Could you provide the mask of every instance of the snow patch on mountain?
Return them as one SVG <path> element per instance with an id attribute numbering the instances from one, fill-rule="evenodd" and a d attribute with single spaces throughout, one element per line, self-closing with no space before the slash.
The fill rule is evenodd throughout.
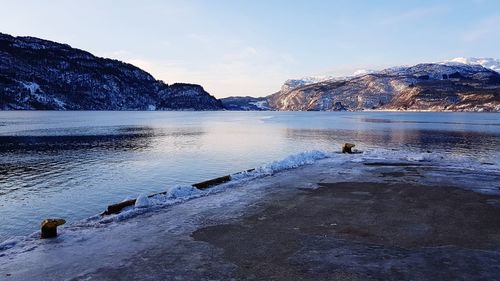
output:
<path id="1" fill-rule="evenodd" d="M 360 69 L 356 71 L 355 71 L 352 76 L 360 76 L 370 74 L 375 72 L 378 70 L 364 69 Z"/>
<path id="2" fill-rule="evenodd" d="M 270 108 L 268 106 L 268 102 L 265 100 L 261 101 L 251 102 L 248 103 L 254 105 L 258 108 L 262 110 L 269 110 Z"/>
<path id="3" fill-rule="evenodd" d="M 451 65 L 463 64 L 470 65 L 481 65 L 481 66 L 492 70 L 498 72 L 500 72 L 500 59 L 490 58 L 472 58 L 458 57 L 442 62 L 442 64 Z"/>
<path id="4" fill-rule="evenodd" d="M 290 79 L 285 81 L 281 89 L 283 91 L 289 91 L 299 87 L 311 84 L 322 82 L 330 79 L 334 79 L 336 77 L 326 76 L 307 76 L 309 77 L 304 77 L 296 79 Z"/>
<path id="5" fill-rule="evenodd" d="M 33 82 L 21 82 L 21 83 L 25 89 L 29 90 L 31 94 L 33 94 L 40 90 L 40 86 L 37 83 Z"/>

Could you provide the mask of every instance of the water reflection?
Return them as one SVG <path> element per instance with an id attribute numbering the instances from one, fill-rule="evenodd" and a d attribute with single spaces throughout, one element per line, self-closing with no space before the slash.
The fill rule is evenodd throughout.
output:
<path id="1" fill-rule="evenodd" d="M 118 166 L 126 160 L 134 157 L 133 151 L 139 152 L 164 147 L 181 149 L 196 144 L 205 132 L 195 129 L 179 129 L 171 130 L 146 127 L 120 127 L 116 128 L 107 128 L 114 133 L 103 135 L 38 135 L 0 136 L 0 196 L 21 189 L 32 194 L 36 192 L 46 192 L 50 189 L 77 186 L 82 180 L 74 180 L 76 178 L 95 173 L 95 168 L 99 166 L 105 166 L 105 163 Z M 53 182 L 57 178 L 64 178 L 63 182 Z"/>
<path id="2" fill-rule="evenodd" d="M 40 220 L 46 217 L 62 216 L 70 220 L 81 219 L 97 213 L 108 203 L 119 201 L 128 196 L 164 188 L 168 180 L 158 175 L 162 173 L 168 175 L 168 170 L 176 170 L 168 166 L 182 162 L 173 160 L 180 157 L 175 155 L 175 151 L 192 150 L 199 144 L 201 139 L 206 132 L 203 127 L 177 128 L 156 128 L 149 126 L 119 126 L 97 127 L 91 128 L 74 128 L 42 130 L 36 132 L 24 131 L 12 135 L 0 136 L 0 214 L 5 224 L 0 230 L 0 241 L 11 235 L 20 234 L 27 234 L 35 230 Z"/>
<path id="3" fill-rule="evenodd" d="M 108 204 L 141 194 L 162 191 L 173 185 L 197 182 L 222 175 L 248 169 L 299 152 L 312 149 L 329 150 L 339 149 L 343 142 L 355 142 L 359 149 L 385 148 L 430 151 L 470 155 L 490 161 L 497 156 L 500 139 L 499 115 L 419 114 L 296 112 L 77 112 L 0 112 L 0 146 L 0 213 L 3 223 L 0 233 L 0 242 L 11 235 L 28 234 L 36 230 L 41 219 L 54 216 L 66 218 L 69 223 L 99 213 Z"/>
<path id="4" fill-rule="evenodd" d="M 396 129 L 386 128 L 381 130 L 363 129 L 364 130 L 304 129 L 286 129 L 287 138 L 300 141 L 306 143 L 314 143 L 320 141 L 324 144 L 330 144 L 340 148 L 341 143 L 352 142 L 356 143 L 358 148 L 375 148 L 380 147 L 399 150 L 428 151 L 434 151 L 445 152 L 463 155 L 474 155 L 479 158 L 490 158 L 496 154 L 500 145 L 500 140 L 497 134 L 461 131 L 444 131 L 428 130 L 406 129 Z"/>
<path id="5" fill-rule="evenodd" d="M 102 135 L 64 135 L 60 136 L 44 135 L 0 136 L 0 153 L 2 157 L 0 161 L 0 196 L 16 191 L 22 190 L 24 194 L 32 194 L 45 193 L 53 190 L 57 191 L 77 185 L 87 179 L 86 173 L 101 162 L 116 159 L 117 152 L 146 149 L 151 146 L 151 139 L 155 134 L 154 128 L 144 127 L 125 127 L 116 129 L 114 134 Z"/>
<path id="6" fill-rule="evenodd" d="M 457 125 L 479 125 L 496 126 L 500 126 L 500 124 L 492 122 L 486 122 L 488 123 L 482 122 L 473 122 L 467 121 L 469 122 L 453 121 L 435 121 L 413 120 L 396 120 L 392 119 L 374 118 L 359 118 L 360 121 L 370 123 L 391 123 L 414 124 L 434 124 Z"/>
<path id="7" fill-rule="evenodd" d="M 0 136 L 0 153 L 8 153 L 31 152 L 43 153 L 58 152 L 66 150 L 85 150 L 92 149 L 115 150 L 134 150 L 146 148 L 149 144 L 148 139 L 155 136 L 155 129 L 146 127 L 122 127 L 108 129 L 114 133 L 99 135 L 86 135 L 74 134 L 62 135 L 26 135 Z"/>

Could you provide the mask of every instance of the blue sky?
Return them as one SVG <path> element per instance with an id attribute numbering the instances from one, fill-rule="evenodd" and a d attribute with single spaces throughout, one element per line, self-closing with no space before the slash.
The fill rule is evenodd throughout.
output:
<path id="1" fill-rule="evenodd" d="M 359 69 L 380 69 L 388 66 L 438 61 L 461 56 L 470 57 L 500 57 L 500 1 L 492 0 L 448 1 L 343 1 L 243 0 L 111 1 L 102 0 L 70 1 L 41 0 L 37 1 L 2 1 L 0 3 L 0 32 L 16 35 L 28 35 L 70 44 L 75 47 L 89 51 L 99 56 L 115 58 L 135 64 L 168 83 L 179 82 L 199 83 L 217 97 L 236 95 L 263 96 L 277 91 L 286 79 L 312 75 L 348 75 Z"/>

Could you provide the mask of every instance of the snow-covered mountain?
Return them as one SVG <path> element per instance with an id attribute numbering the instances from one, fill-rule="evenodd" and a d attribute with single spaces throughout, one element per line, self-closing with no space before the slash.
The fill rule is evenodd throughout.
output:
<path id="1" fill-rule="evenodd" d="M 156 79 L 148 73 L 130 64 L 115 60 L 96 57 L 88 52 L 73 48 L 68 45 L 30 37 L 15 37 L 0 33 L 0 110 L 19 109 L 78 110 L 215 110 L 222 109 L 222 103 L 208 93 L 199 85 L 179 83 L 168 85 Z"/>
<path id="2" fill-rule="evenodd" d="M 304 86 L 317 83 L 329 81 L 331 82 L 338 81 L 346 80 L 350 78 L 355 76 L 359 76 L 375 72 L 374 70 L 361 69 L 356 71 L 352 75 L 346 76 L 336 76 L 328 75 L 308 76 L 300 78 L 294 79 L 290 79 L 285 81 L 281 88 L 281 91 L 289 91 L 298 87 Z"/>
<path id="3" fill-rule="evenodd" d="M 243 97 L 234 97 L 218 100 L 206 92 L 201 86 L 192 84 L 178 84 L 168 85 L 156 79 L 146 72 L 132 65 L 115 60 L 96 57 L 87 52 L 62 44 L 31 37 L 14 37 L 0 33 L 0 109 L 111 110 L 216 110 L 224 108 L 231 110 L 354 110 L 373 109 L 491 111 L 500 111 L 500 60 L 491 58 L 456 58 L 442 62 L 393 67 L 378 71 L 359 71 L 348 77 L 316 76 L 287 80 L 279 92 L 263 98 Z"/>
<path id="4" fill-rule="evenodd" d="M 500 74 L 492 70 L 475 63 L 477 60 L 468 60 L 472 63 L 451 62 L 418 64 L 413 66 L 399 66 L 377 71 L 362 73 L 353 76 L 315 81 L 313 79 L 296 81 L 288 80 L 279 92 L 266 97 L 268 107 L 272 110 L 298 110 L 302 111 L 319 110 L 357 110 L 374 109 L 387 110 L 478 111 L 500 111 Z M 294 81 L 291 85 L 290 81 Z"/>
<path id="5" fill-rule="evenodd" d="M 475 65 L 480 65 L 486 68 L 493 70 L 497 72 L 500 72 L 500 59 L 488 58 L 471 58 L 459 57 L 443 62 L 443 64 L 454 65 L 460 64 Z"/>
<path id="6" fill-rule="evenodd" d="M 291 90 L 298 87 L 327 81 L 335 81 L 346 80 L 356 76 L 360 76 L 373 73 L 378 72 L 377 70 L 365 69 L 359 69 L 351 75 L 342 77 L 329 75 L 308 76 L 300 78 L 292 79 L 285 81 L 281 89 L 283 91 Z M 460 57 L 452 59 L 437 63 L 452 66 L 462 65 L 462 64 L 474 66 L 475 65 L 479 65 L 497 72 L 500 72 L 500 60 L 492 58 L 470 58 Z M 397 66 L 385 70 L 395 70 L 399 69 L 403 71 L 411 66 Z"/>
<path id="7" fill-rule="evenodd" d="M 321 82 L 331 80 L 336 80 L 341 79 L 341 77 L 327 76 L 306 76 L 308 77 L 304 77 L 295 79 L 290 79 L 285 81 L 281 88 L 282 91 L 288 91 L 296 88 L 299 87 L 307 85 Z"/>

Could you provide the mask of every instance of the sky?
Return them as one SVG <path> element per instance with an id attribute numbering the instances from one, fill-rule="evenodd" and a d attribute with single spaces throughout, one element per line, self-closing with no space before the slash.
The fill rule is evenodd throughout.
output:
<path id="1" fill-rule="evenodd" d="M 142 68 L 166 83 L 185 82 L 201 84 L 208 92 L 217 97 L 238 96 L 264 96 L 278 91 L 285 80 L 307 76 L 326 75 L 349 75 L 360 69 L 380 69 L 392 66 L 441 61 L 457 57 L 487 57 L 500 58 L 500 1 L 494 0 L 387 1 L 281 0 L 172 0 L 156 1 L 101 0 L 69 1 L 65 0 L 13 1 L 0 0 L 0 32 L 18 36 L 32 36 L 68 44 L 73 47 L 86 50 L 98 56 L 119 59 Z"/>

